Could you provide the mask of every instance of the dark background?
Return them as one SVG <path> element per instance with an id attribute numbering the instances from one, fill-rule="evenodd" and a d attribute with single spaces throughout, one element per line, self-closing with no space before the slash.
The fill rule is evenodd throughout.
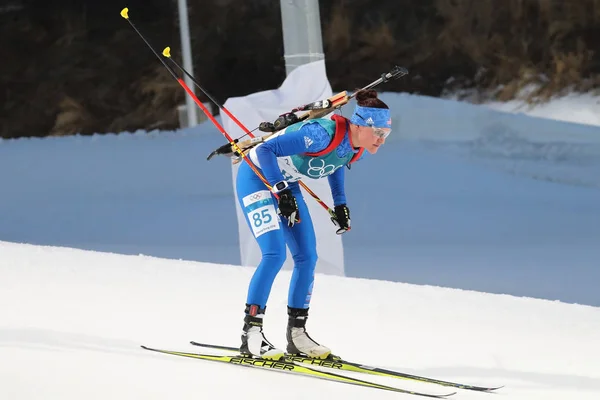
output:
<path id="1" fill-rule="evenodd" d="M 371 82 L 394 65 L 406 66 L 411 73 L 407 78 L 387 84 L 385 91 L 401 91 L 437 96 L 460 89 L 468 89 L 480 98 L 511 99 L 522 88 L 531 83 L 538 84 L 531 95 L 531 101 L 541 101 L 565 90 L 589 91 L 600 88 L 600 0 L 321 0 L 320 9 L 324 49 L 329 79 L 334 90 L 351 90 Z M 132 131 L 139 129 L 172 129 L 178 126 L 176 106 L 184 102 L 184 92 L 119 13 L 123 7 L 129 7 L 131 19 L 158 50 L 171 45 L 173 58 L 181 62 L 176 0 L 80 1 L 54 0 L 1 0 L 0 6 L 0 134 L 5 138 Z M 278 87 L 286 77 L 279 0 L 188 0 L 195 75 L 202 85 L 221 102 L 229 98 Z"/>

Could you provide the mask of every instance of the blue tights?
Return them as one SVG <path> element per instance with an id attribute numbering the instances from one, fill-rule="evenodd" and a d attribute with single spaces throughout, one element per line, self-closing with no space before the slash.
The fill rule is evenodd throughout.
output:
<path id="1" fill-rule="evenodd" d="M 261 250 L 262 258 L 250 282 L 247 298 L 247 304 L 255 304 L 261 307 L 266 307 L 272 285 L 286 258 L 286 245 L 288 246 L 293 257 L 294 267 L 288 295 L 288 306 L 294 308 L 309 308 L 310 301 L 314 279 L 314 273 L 317 260 L 315 232 L 309 212 L 299 187 L 298 183 L 290 183 L 289 187 L 296 198 L 298 206 L 301 222 L 296 224 L 291 228 L 287 226 L 287 220 L 283 217 L 281 223 L 276 213 L 277 205 L 276 200 L 261 181 L 244 161 L 237 172 L 236 188 L 239 201 L 247 222 Z"/>

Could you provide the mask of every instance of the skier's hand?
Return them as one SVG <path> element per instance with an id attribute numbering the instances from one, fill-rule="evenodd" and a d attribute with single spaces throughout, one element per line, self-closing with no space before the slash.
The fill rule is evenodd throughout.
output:
<path id="1" fill-rule="evenodd" d="M 289 227 L 293 227 L 295 223 L 300 222 L 300 217 L 298 208 L 296 200 L 290 189 L 285 189 L 278 193 L 279 198 L 278 205 L 278 214 L 288 219 L 287 223 Z"/>
<path id="2" fill-rule="evenodd" d="M 349 209 L 344 203 L 343 205 L 339 205 L 334 207 L 334 214 L 331 218 L 332 221 L 338 228 L 336 232 L 339 236 L 340 235 L 351 229 L 351 223 Z"/>

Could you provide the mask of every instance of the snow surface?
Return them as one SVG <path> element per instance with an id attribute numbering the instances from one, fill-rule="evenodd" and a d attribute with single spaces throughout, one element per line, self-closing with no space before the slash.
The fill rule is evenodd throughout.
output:
<path id="1" fill-rule="evenodd" d="M 261 400 L 276 395 L 290 399 L 323 398 L 370 399 L 412 398 L 408 396 L 310 379 L 146 352 L 139 344 L 185 351 L 198 350 L 187 342 L 191 340 L 238 345 L 245 293 L 253 268 L 103 253 L 72 249 L 0 242 L 0 361 L 0 399 L 34 399 L 220 399 L 241 396 L 249 400 Z M 599 399 L 600 388 L 600 308 L 435 287 L 322 275 L 317 276 L 309 324 L 311 335 L 349 359 L 417 374 L 484 385 L 507 385 L 496 396 L 510 400 Z M 265 326 L 270 339 L 280 345 L 285 344 L 286 297 L 290 273 L 283 270 L 275 282 Z M 374 378 L 377 382 L 436 393 L 448 392 L 446 388 L 392 379 Z M 496 395 L 459 391 L 456 399 L 478 399 Z"/>
<path id="2" fill-rule="evenodd" d="M 559 120 L 568 122 L 600 126 L 600 96 L 589 93 L 571 93 L 564 96 L 557 97 L 547 102 L 536 104 L 530 104 L 523 100 L 515 100 L 504 102 L 490 102 L 484 105 L 493 109 L 506 112 L 517 113 L 521 113 L 537 117 Z"/>

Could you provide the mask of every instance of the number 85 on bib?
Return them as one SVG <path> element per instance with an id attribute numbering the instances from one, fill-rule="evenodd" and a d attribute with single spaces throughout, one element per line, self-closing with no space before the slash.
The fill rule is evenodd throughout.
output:
<path id="1" fill-rule="evenodd" d="M 267 232 L 279 229 L 279 219 L 275 209 L 274 202 L 270 192 L 267 190 L 262 190 L 246 196 L 242 199 L 244 207 L 244 212 L 247 216 L 252 230 L 255 237 L 258 237 Z"/>

